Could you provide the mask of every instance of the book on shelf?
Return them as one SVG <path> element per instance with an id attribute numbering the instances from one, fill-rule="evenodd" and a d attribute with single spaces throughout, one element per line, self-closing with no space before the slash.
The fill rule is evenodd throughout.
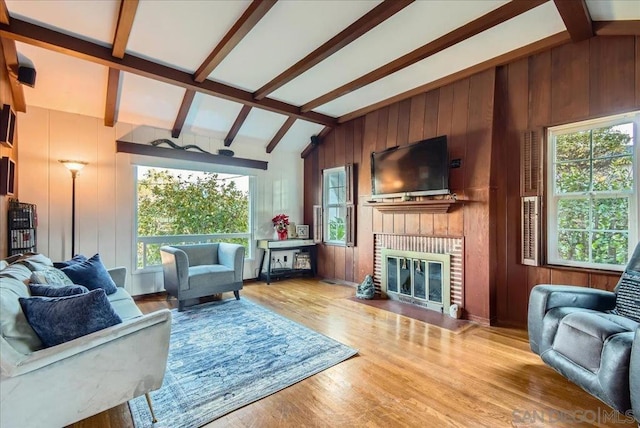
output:
<path id="1" fill-rule="evenodd" d="M 294 255 L 294 259 L 293 268 L 296 269 L 311 269 L 311 259 L 309 254 L 307 253 L 297 253 Z"/>
<path id="2" fill-rule="evenodd" d="M 35 246 L 35 237 L 33 233 L 32 229 L 18 229 L 14 230 L 11 230 L 11 248 L 29 248 Z"/>

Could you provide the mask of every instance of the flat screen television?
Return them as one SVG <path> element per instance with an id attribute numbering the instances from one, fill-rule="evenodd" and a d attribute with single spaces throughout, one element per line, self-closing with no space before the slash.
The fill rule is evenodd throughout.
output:
<path id="1" fill-rule="evenodd" d="M 448 182 L 449 174 L 449 166 L 446 136 L 439 136 L 408 145 L 395 147 L 371 154 L 372 199 L 379 199 L 389 197 L 450 194 Z"/>

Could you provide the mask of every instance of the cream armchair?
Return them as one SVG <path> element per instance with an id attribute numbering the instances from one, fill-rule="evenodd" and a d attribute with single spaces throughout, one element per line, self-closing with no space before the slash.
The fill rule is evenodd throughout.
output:
<path id="1" fill-rule="evenodd" d="M 225 292 L 233 291 L 236 299 L 240 298 L 239 292 L 243 287 L 243 270 L 245 250 L 242 245 L 227 243 L 209 243 L 203 244 L 176 246 L 164 246 L 160 248 L 164 275 L 164 287 L 168 294 L 178 298 L 179 311 L 183 311 L 186 300 L 199 298 Z"/>

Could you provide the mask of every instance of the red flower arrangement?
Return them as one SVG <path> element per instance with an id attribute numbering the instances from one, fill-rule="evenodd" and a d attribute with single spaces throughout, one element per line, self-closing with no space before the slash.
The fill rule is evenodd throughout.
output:
<path id="1" fill-rule="evenodd" d="M 288 225 L 289 225 L 289 217 L 285 214 L 279 214 L 272 218 L 272 220 L 273 226 L 279 231 L 286 230 Z"/>

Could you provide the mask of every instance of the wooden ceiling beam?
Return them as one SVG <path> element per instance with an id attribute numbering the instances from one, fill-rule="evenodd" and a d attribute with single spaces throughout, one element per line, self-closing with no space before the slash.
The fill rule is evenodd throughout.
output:
<path id="1" fill-rule="evenodd" d="M 123 58 L 125 54 L 126 48 L 136 13 L 139 2 L 139 0 L 121 0 L 119 15 L 113 44 L 112 55 L 117 58 Z"/>
<path id="2" fill-rule="evenodd" d="M 206 80 L 201 83 L 194 82 L 192 74 L 131 55 L 127 55 L 121 59 L 113 58 L 110 49 L 100 45 L 17 19 L 12 19 L 9 25 L 0 25 L 0 36 L 88 61 L 173 85 L 205 94 L 244 104 L 304 120 L 328 126 L 335 126 L 337 122 L 335 118 L 315 112 L 301 113 L 300 107 L 270 98 L 260 100 L 254 100 L 252 93 L 217 82 Z"/>
<path id="3" fill-rule="evenodd" d="M 104 126 L 113 127 L 117 120 L 117 114 L 119 102 L 119 90 L 121 73 L 119 69 L 109 68 L 106 99 L 105 105 Z"/>
<path id="4" fill-rule="evenodd" d="M 18 82 L 17 77 L 18 61 L 16 44 L 14 40 L 4 38 L 0 38 L 0 43 L 2 47 L 3 54 L 9 79 L 13 101 L 13 107 L 15 111 L 22 112 L 26 112 L 26 102 L 22 85 Z M 10 21 L 10 16 L 6 5 L 5 0 L 0 0 L 0 24 L 8 25 Z"/>
<path id="5" fill-rule="evenodd" d="M 173 138 L 178 138 L 180 135 L 186 119 L 194 99 L 196 91 L 191 89 L 187 89 L 184 96 L 175 121 L 171 134 Z"/>
<path id="6" fill-rule="evenodd" d="M 2 49 L 7 71 L 9 84 L 11 89 L 14 110 L 20 112 L 26 112 L 26 101 L 22 84 L 17 80 L 18 60 L 16 45 L 15 41 L 5 38 L 0 38 L 0 42 L 2 45 Z"/>
<path id="7" fill-rule="evenodd" d="M 295 122 L 297 118 L 289 117 L 282 126 L 277 132 L 273 138 L 269 143 L 266 149 L 266 153 L 271 153 L 275 148 L 287 132 Z"/>
<path id="8" fill-rule="evenodd" d="M 194 75 L 194 80 L 199 83 L 204 81 L 211 73 L 237 45 L 254 27 L 267 13 L 275 4 L 277 0 L 253 0 L 245 12 L 225 35 L 203 63 L 198 69 Z"/>
<path id="9" fill-rule="evenodd" d="M 311 143 L 305 147 L 301 154 L 301 158 L 304 159 L 316 149 L 323 142 L 324 138 L 332 129 L 331 127 L 324 127 L 321 132 L 316 136 L 318 140 L 315 144 Z"/>
<path id="10" fill-rule="evenodd" d="M 135 16 L 139 2 L 139 0 L 121 0 L 118 20 L 112 46 L 112 55 L 120 59 L 124 57 L 128 41 Z M 104 121 L 105 126 L 113 127 L 117 120 L 117 114 L 119 103 L 119 91 L 121 71 L 110 66 L 108 74 L 107 91 L 106 95 Z"/>
<path id="11" fill-rule="evenodd" d="M 475 65 L 468 68 L 446 76 L 442 78 L 373 104 L 339 117 L 338 122 L 343 123 L 376 110 L 419 94 L 433 90 L 471 76 L 475 74 L 491 68 L 500 66 L 550 49 L 571 42 L 570 35 L 566 30 L 533 43 Z"/>
<path id="12" fill-rule="evenodd" d="M 598 36 L 620 36 L 629 35 L 640 36 L 640 20 L 622 20 L 620 21 L 593 21 L 593 27 L 594 33 Z"/>
<path id="13" fill-rule="evenodd" d="M 325 43 L 259 89 L 254 94 L 255 99 L 262 99 L 285 84 L 289 82 L 308 70 L 372 29 L 412 3 L 415 0 L 385 0 L 359 19 Z"/>
<path id="14" fill-rule="evenodd" d="M 425 45 L 370 72 L 303 105 L 300 111 L 307 112 L 320 106 L 383 78 L 403 69 L 482 32 L 530 10 L 544 3 L 549 0 L 513 0 L 465 25 L 456 29 Z"/>
<path id="15" fill-rule="evenodd" d="M 247 117 L 252 108 L 251 106 L 244 105 L 239 113 L 230 130 L 224 140 L 224 146 L 228 147 L 231 145 L 237 134 L 241 128 Z"/>
<path id="16" fill-rule="evenodd" d="M 0 23 L 8 25 L 10 21 L 10 16 L 6 4 L 5 0 L 0 0 Z"/>
<path id="17" fill-rule="evenodd" d="M 590 38 L 594 36 L 593 28 L 591 18 L 585 0 L 554 0 L 555 5 L 570 35 L 573 42 L 578 42 Z"/>
<path id="18" fill-rule="evenodd" d="M 226 34 L 195 73 L 193 77 L 194 81 L 200 83 L 206 80 L 211 73 L 233 49 L 244 38 L 275 4 L 277 0 L 253 0 L 253 1 L 238 20 Z M 182 129 L 195 95 L 195 91 L 191 89 L 187 89 L 176 119 L 172 132 L 172 137 L 178 138 Z M 225 139 L 225 146 L 230 145 L 235 135 L 234 133 L 227 145 L 227 139 Z M 250 111 L 251 106 L 244 105 L 241 114 L 247 107 Z M 243 124 L 240 121 L 238 128 Z"/>

